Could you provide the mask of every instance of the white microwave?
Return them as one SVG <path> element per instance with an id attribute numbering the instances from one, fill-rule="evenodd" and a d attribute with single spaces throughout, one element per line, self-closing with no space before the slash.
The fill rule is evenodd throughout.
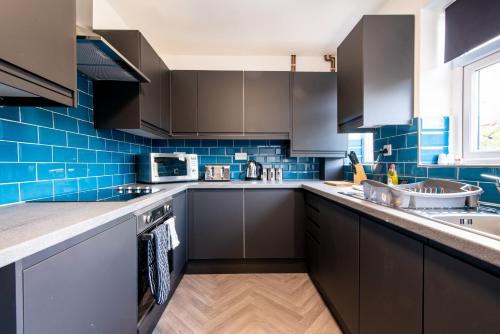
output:
<path id="1" fill-rule="evenodd" d="M 198 180 L 199 176 L 198 169 L 198 156 L 195 154 L 173 153 L 149 153 L 145 154 L 137 155 L 137 181 L 145 183 L 159 183 L 174 182 Z"/>

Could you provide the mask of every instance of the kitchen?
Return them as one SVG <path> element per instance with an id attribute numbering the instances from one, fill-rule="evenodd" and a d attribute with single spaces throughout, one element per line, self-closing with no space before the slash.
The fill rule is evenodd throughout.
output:
<path id="1" fill-rule="evenodd" d="M 500 325 L 500 102 L 497 91 L 500 84 L 500 3 L 492 0 L 468 0 L 242 1 L 222 0 L 215 5 L 201 1 L 61 0 L 6 1 L 0 13 L 0 258 L 0 333 L 499 333 Z"/>

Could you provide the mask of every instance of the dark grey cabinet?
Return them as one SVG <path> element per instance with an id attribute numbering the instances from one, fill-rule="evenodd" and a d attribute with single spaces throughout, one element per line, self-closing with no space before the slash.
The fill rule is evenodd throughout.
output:
<path id="1" fill-rule="evenodd" d="M 328 72 L 294 72 L 292 78 L 292 121 L 291 154 L 293 156 L 336 157 L 345 157 L 347 146 L 347 135 L 337 133 L 337 74 Z"/>
<path id="2" fill-rule="evenodd" d="M 245 218 L 244 222 L 245 236 L 245 258 L 296 258 L 296 248 L 295 231 L 297 223 L 295 212 L 295 191 L 291 189 L 256 189 L 254 190 L 245 190 L 244 197 Z"/>
<path id="3" fill-rule="evenodd" d="M 0 105 L 54 105 L 76 106 L 76 4 L 75 0 L 49 0 L 45 1 L 29 0 L 5 2 L 0 13 L 0 79 Z M 54 8 L 57 8 L 57 20 L 54 16 Z"/>
<path id="4" fill-rule="evenodd" d="M 361 217 L 360 234 L 360 278 L 359 333 L 422 333 L 423 279 L 423 243 L 383 226 L 376 222 Z"/>
<path id="5" fill-rule="evenodd" d="M 188 230 L 189 236 L 189 259 L 243 259 L 244 251 L 243 212 L 243 190 L 211 190 L 193 190 L 189 192 L 189 226 Z"/>
<path id="6" fill-rule="evenodd" d="M 483 271 L 471 265 L 430 247 L 426 246 L 425 251 L 424 274 L 424 332 L 429 334 L 440 333 L 498 333 L 500 326 L 500 278 Z"/>
<path id="7" fill-rule="evenodd" d="M 161 90 L 160 94 L 161 98 L 160 103 L 161 112 L 160 117 L 160 128 L 169 134 L 171 131 L 171 97 L 170 93 L 171 85 L 171 72 L 162 60 L 160 58 L 160 71 L 161 79 L 160 83 Z"/>
<path id="8" fill-rule="evenodd" d="M 137 248 L 135 219 L 130 219 L 59 252 L 23 270 L 23 287 L 24 333 L 50 334 L 67 333 L 136 333 L 137 323 Z"/>
<path id="9" fill-rule="evenodd" d="M 344 133 L 352 132 L 369 131 L 374 127 L 384 125 L 407 124 L 411 122 L 413 116 L 414 90 L 414 15 L 365 15 L 358 23 L 339 46 L 337 51 L 338 63 L 338 126 L 340 131 Z"/>
<path id="10" fill-rule="evenodd" d="M 290 123 L 289 119 L 290 111 L 290 72 L 256 71 L 244 71 L 244 133 L 266 134 L 281 133 L 288 135 L 290 128 Z"/>
<path id="11" fill-rule="evenodd" d="M 197 71 L 187 71 L 177 70 L 171 72 L 171 104 L 172 108 L 171 112 L 172 134 L 194 133 L 198 133 L 198 75 Z"/>
<path id="12" fill-rule="evenodd" d="M 198 132 L 203 133 L 230 133 L 243 134 L 243 71 L 198 71 Z"/>
<path id="13" fill-rule="evenodd" d="M 168 94 L 168 83 L 164 78 L 166 67 L 154 50 L 141 33 L 136 30 L 97 30 L 96 32 L 106 38 L 120 52 L 126 57 L 150 79 L 151 83 L 139 83 L 104 81 L 94 81 L 94 121 L 96 128 L 116 128 L 149 137 L 158 138 L 166 137 L 168 133 L 166 126 L 168 122 L 165 118 L 166 99 L 161 95 Z"/>
<path id="14" fill-rule="evenodd" d="M 182 192 L 173 198 L 173 213 L 175 217 L 176 232 L 177 232 L 180 243 L 178 247 L 173 250 L 173 270 L 172 275 L 174 280 L 177 280 L 182 274 L 184 269 L 187 262 L 188 240 L 188 229 L 187 194 L 186 192 Z"/>
<path id="15" fill-rule="evenodd" d="M 340 314 L 344 325 L 351 333 L 358 333 L 359 297 L 359 215 L 349 210 L 343 208 L 331 202 L 321 202 L 324 204 L 320 206 L 321 220 L 320 249 L 319 263 L 321 270 L 319 282 L 332 305 L 337 313 Z"/>

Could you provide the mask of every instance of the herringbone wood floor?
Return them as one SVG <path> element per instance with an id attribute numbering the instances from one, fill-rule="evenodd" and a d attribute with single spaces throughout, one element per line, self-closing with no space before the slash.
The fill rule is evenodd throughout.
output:
<path id="1" fill-rule="evenodd" d="M 222 275 L 185 275 L 155 329 L 155 333 L 167 334 L 174 333 L 193 333 L 197 334 L 206 333 L 248 333 L 257 334 L 270 333 L 274 334 L 285 333 L 336 334 L 341 332 L 309 278 L 306 274 L 226 274 Z"/>

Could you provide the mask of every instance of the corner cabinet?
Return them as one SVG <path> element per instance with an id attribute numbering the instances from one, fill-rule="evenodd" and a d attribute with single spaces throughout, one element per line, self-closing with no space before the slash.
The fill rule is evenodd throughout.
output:
<path id="1" fill-rule="evenodd" d="M 154 138 L 163 138 L 168 136 L 170 130 L 169 111 L 170 105 L 169 98 L 163 95 L 168 95 L 170 90 L 170 80 L 168 80 L 168 69 L 151 46 L 140 32 L 136 30 L 97 30 L 96 32 L 106 38 L 120 52 L 126 57 L 150 79 L 151 83 L 139 83 L 108 81 L 94 81 L 94 107 L 95 127 L 121 129 L 132 133 Z"/>
<path id="2" fill-rule="evenodd" d="M 137 333 L 137 246 L 135 218 L 113 221 L 101 232 L 89 232 L 93 235 L 80 236 L 23 260 L 22 284 L 23 288 L 23 333 L 49 334 L 66 333 Z"/>
<path id="3" fill-rule="evenodd" d="M 371 132 L 374 127 L 386 125 L 409 124 L 413 119 L 414 96 L 414 40 L 415 20 L 413 15 L 365 15 L 342 42 L 337 49 L 338 65 L 338 128 L 342 133 L 355 132 Z"/>
<path id="4" fill-rule="evenodd" d="M 76 85 L 76 0 L 49 0 L 45 1 L 31 0 L 11 1 L 4 3 L 0 12 L 0 76 L 0 105 L 26 106 L 64 106 L 75 107 L 77 102 Z M 55 19 L 54 9 L 57 9 L 57 19 Z"/>
<path id="5" fill-rule="evenodd" d="M 292 121 L 291 144 L 291 156 L 301 156 L 322 157 L 343 158 L 346 156 L 347 144 L 347 135 L 337 133 L 337 74 L 329 72 L 296 72 L 292 74 Z"/>

